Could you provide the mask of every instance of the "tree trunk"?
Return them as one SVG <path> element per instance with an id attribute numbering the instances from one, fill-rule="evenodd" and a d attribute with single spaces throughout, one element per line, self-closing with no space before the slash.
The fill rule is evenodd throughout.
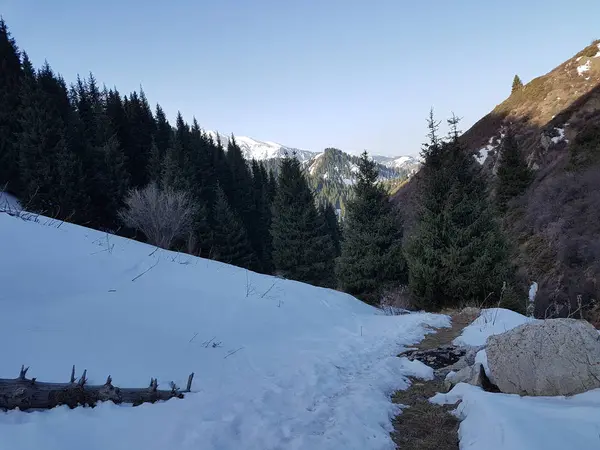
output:
<path id="1" fill-rule="evenodd" d="M 75 367 L 73 366 L 70 383 L 53 383 L 39 382 L 34 378 L 28 380 L 25 376 L 28 368 L 22 367 L 18 379 L 0 379 L 0 409 L 17 409 L 23 410 L 34 409 L 48 409 L 65 404 L 71 408 L 79 406 L 95 406 L 97 402 L 111 401 L 117 404 L 126 403 L 135 406 L 148 402 L 153 403 L 159 400 L 168 400 L 172 398 L 184 398 L 184 392 L 190 392 L 193 376 L 193 372 L 188 379 L 187 389 L 182 392 L 172 381 L 169 390 L 158 390 L 158 384 L 156 379 L 151 379 L 149 388 L 119 388 L 113 385 L 110 375 L 104 385 L 87 385 L 86 370 L 80 379 L 76 381 L 75 376 Z"/>

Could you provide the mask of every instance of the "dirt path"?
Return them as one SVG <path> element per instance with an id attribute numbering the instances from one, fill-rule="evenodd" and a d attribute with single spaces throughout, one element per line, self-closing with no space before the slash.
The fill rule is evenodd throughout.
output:
<path id="1" fill-rule="evenodd" d="M 437 377 L 429 381 L 413 379 L 411 387 L 403 391 L 397 391 L 392 398 L 394 403 L 408 406 L 394 419 L 393 423 L 395 430 L 391 436 L 399 449 L 417 450 L 454 450 L 459 449 L 458 429 L 459 421 L 449 412 L 456 407 L 452 405 L 444 406 L 432 404 L 427 400 L 438 392 L 446 392 L 443 383 L 443 378 Z M 460 335 L 464 327 L 473 321 L 477 315 L 465 313 L 451 314 L 452 320 L 452 327 L 437 329 L 435 333 L 427 335 L 416 348 L 420 350 L 428 350 L 451 344 L 454 339 Z"/>

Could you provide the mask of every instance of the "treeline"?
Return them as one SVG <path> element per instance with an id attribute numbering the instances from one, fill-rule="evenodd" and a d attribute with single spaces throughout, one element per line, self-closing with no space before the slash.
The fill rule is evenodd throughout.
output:
<path id="1" fill-rule="evenodd" d="M 449 120 L 450 134 L 442 139 L 438 134 L 439 124 L 431 112 L 429 119 L 428 143 L 424 145 L 421 155 L 423 162 L 418 178 L 417 223 L 406 238 L 388 199 L 388 194 L 383 183 L 377 183 L 377 166 L 364 153 L 359 164 L 360 171 L 352 200 L 348 203 L 341 254 L 337 262 L 337 272 L 340 288 L 373 303 L 384 301 L 393 306 L 437 310 L 471 305 L 484 306 L 498 305 L 524 311 L 527 299 L 511 258 L 514 248 L 503 233 L 500 222 L 508 204 L 526 190 L 532 178 L 510 127 L 506 128 L 500 152 L 498 175 L 493 184 L 489 183 L 473 154 L 465 147 L 458 129 L 459 120 L 455 117 Z"/>
<path id="2" fill-rule="evenodd" d="M 115 88 L 100 87 L 92 74 L 86 79 L 79 79 L 71 86 L 46 63 L 36 71 L 25 52 L 20 52 L 5 23 L 0 21 L 0 179 L 3 188 L 16 195 L 28 209 L 71 222 L 146 240 L 146 236 L 124 226 L 118 212 L 123 210 L 128 193 L 142 191 L 149 186 L 156 186 L 159 191 L 184 192 L 192 199 L 194 215 L 190 231 L 171 243 L 173 248 L 266 273 L 275 273 L 320 285 L 334 286 L 333 262 L 339 248 L 339 232 L 334 210 L 328 204 L 318 209 L 299 164 L 291 155 L 283 161 L 278 178 L 257 161 L 246 162 L 233 136 L 228 142 L 214 142 L 201 128 L 195 119 L 189 125 L 179 113 L 172 127 L 160 105 L 151 108 L 143 91 L 123 95 Z M 293 238 L 300 240 L 295 246 L 290 243 Z"/>
<path id="3" fill-rule="evenodd" d="M 122 96 L 117 89 L 100 88 L 92 75 L 70 86 L 46 64 L 36 71 L 25 53 L 20 53 L 4 22 L 0 25 L 0 182 L 32 210 L 94 228 L 103 229 L 254 270 L 322 286 L 341 289 L 375 305 L 384 298 L 401 301 L 402 305 L 430 309 L 499 302 L 516 308 L 524 305 L 517 287 L 515 270 L 510 261 L 511 248 L 499 225 L 499 211 L 526 189 L 531 177 L 509 129 L 504 140 L 494 204 L 490 200 L 488 184 L 474 156 L 463 147 L 455 118 L 450 121 L 452 133 L 444 139 L 438 137 L 438 125 L 431 114 L 429 121 L 429 143 L 423 148 L 417 226 L 406 238 L 398 214 L 389 199 L 389 186 L 381 182 L 378 165 L 365 153 L 354 162 L 359 168 L 347 199 L 343 228 L 331 203 L 318 201 L 304 168 L 292 154 L 280 160 L 276 173 L 257 161 L 246 161 L 233 135 L 227 143 L 216 141 L 203 132 L 195 118 L 189 125 L 179 113 L 173 127 L 159 105 L 151 109 L 143 91 Z M 150 213 L 152 229 L 142 225 Z M 409 285 L 409 299 L 402 298 Z"/>

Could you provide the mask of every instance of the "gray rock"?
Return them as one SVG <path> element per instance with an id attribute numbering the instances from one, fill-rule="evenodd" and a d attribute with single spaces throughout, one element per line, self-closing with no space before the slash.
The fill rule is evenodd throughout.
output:
<path id="1" fill-rule="evenodd" d="M 488 337 L 486 351 L 491 377 L 501 392 L 523 395 L 539 396 L 572 395 L 600 387 L 600 335 L 590 323 L 578 320 L 560 318 L 524 324 L 502 334 Z"/>
<path id="2" fill-rule="evenodd" d="M 486 347 L 484 346 L 470 347 L 464 347 L 464 355 L 456 362 L 451 365 L 437 369 L 435 372 L 436 376 L 442 377 L 446 377 L 447 374 L 453 371 L 457 372 L 467 367 L 471 366 L 475 363 L 475 359 L 477 352 Z"/>
<path id="3" fill-rule="evenodd" d="M 450 372 L 443 382 L 447 390 L 449 390 L 457 384 L 462 382 L 470 384 L 476 386 L 482 387 L 482 379 L 481 375 L 482 369 L 480 362 L 462 369 L 457 372 Z"/>

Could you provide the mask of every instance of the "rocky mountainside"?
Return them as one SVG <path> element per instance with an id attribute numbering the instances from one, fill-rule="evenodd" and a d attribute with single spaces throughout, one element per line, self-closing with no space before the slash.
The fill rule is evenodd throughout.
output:
<path id="1" fill-rule="evenodd" d="M 552 303 L 562 305 L 565 311 L 576 306 L 579 301 L 589 302 L 600 300 L 600 222 L 597 215 L 600 210 L 600 41 L 596 41 L 548 73 L 532 80 L 512 93 L 508 98 L 475 124 L 462 136 L 467 148 L 481 164 L 493 187 L 499 159 L 499 147 L 502 142 L 504 126 L 511 125 L 521 150 L 536 177 L 526 193 L 511 204 L 508 213 L 503 219 L 506 232 L 516 245 L 514 258 L 524 282 L 537 281 L 540 287 L 537 303 L 537 314 L 543 316 L 547 305 Z M 418 205 L 420 177 L 418 173 L 394 197 L 405 223 L 406 235 L 410 235 Z"/>

